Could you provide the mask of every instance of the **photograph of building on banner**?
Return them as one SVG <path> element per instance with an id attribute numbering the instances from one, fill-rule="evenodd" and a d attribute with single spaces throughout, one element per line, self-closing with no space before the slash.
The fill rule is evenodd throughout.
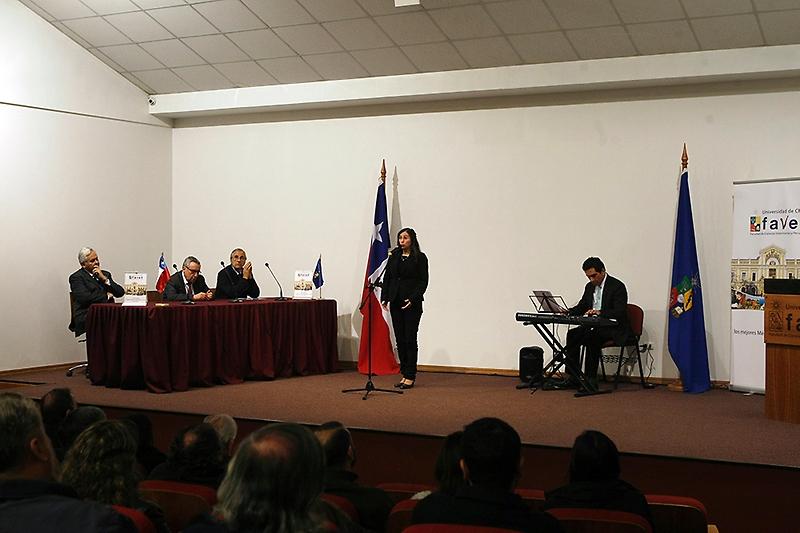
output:
<path id="1" fill-rule="evenodd" d="M 730 287 L 731 323 L 731 389 L 762 393 L 765 389 L 764 308 L 764 279 L 800 279 L 800 178 L 734 184 L 733 234 Z"/>
<path id="2" fill-rule="evenodd" d="M 125 293 L 123 297 L 123 306 L 147 306 L 147 274 L 136 272 L 125 272 L 124 277 L 124 285 Z"/>

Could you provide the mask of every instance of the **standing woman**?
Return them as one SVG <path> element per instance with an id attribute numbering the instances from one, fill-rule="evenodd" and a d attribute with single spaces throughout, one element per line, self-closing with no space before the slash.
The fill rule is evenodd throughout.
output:
<path id="1" fill-rule="evenodd" d="M 395 387 L 402 389 L 412 389 L 416 378 L 418 353 L 417 337 L 422 311 L 423 296 L 428 284 L 428 260 L 425 254 L 421 252 L 415 231 L 410 228 L 404 228 L 399 231 L 397 238 L 397 247 L 393 249 L 389 257 L 384 278 L 381 297 L 382 305 L 390 310 L 396 341 L 402 379 Z"/>

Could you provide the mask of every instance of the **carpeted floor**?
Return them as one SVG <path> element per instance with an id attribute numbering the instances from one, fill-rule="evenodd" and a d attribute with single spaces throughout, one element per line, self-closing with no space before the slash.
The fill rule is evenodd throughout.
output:
<path id="1" fill-rule="evenodd" d="M 671 392 L 662 387 L 645 391 L 625 382 L 615 393 L 577 399 L 568 391 L 539 391 L 515 390 L 518 380 L 507 377 L 443 373 L 420 373 L 416 387 L 402 395 L 374 391 L 365 402 L 360 393 L 342 394 L 341 389 L 363 387 L 367 381 L 364 376 L 351 372 L 195 389 L 185 392 L 162 395 L 92 386 L 81 374 L 67 379 L 61 369 L 6 376 L 1 380 L 10 386 L 14 380 L 28 385 L 12 388 L 31 397 L 38 398 L 53 387 L 69 386 L 81 404 L 194 414 L 225 412 L 242 419 L 292 421 L 315 424 L 334 419 L 354 428 L 439 436 L 444 435 L 479 417 L 494 416 L 505 419 L 517 429 L 525 443 L 570 448 L 575 436 L 584 429 L 593 428 L 608 433 L 621 452 L 800 467 L 800 426 L 765 419 L 763 397 L 717 390 L 698 395 Z M 374 386 L 389 389 L 398 380 L 395 376 L 375 377 Z"/>

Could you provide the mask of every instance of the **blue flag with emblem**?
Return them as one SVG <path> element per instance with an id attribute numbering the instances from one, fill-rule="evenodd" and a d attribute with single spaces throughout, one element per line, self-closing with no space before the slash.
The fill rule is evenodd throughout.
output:
<path id="1" fill-rule="evenodd" d="M 314 271 L 312 279 L 315 288 L 319 289 L 324 283 L 322 268 L 321 259 L 321 255 L 320 255 Z"/>
<path id="2" fill-rule="evenodd" d="M 688 180 L 688 169 L 681 173 L 672 273 L 672 282 L 669 307 L 668 344 L 669 351 L 679 371 L 685 392 L 692 393 L 704 392 L 710 389 L 710 378 L 701 285 Z"/>

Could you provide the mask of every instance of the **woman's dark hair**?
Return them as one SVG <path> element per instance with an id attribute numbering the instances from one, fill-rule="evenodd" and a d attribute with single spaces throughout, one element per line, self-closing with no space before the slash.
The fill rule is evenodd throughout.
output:
<path id="1" fill-rule="evenodd" d="M 465 484 L 460 462 L 462 458 L 461 449 L 461 440 L 463 435 L 463 431 L 456 431 L 446 437 L 442 448 L 438 456 L 435 466 L 435 477 L 438 483 L 440 492 L 450 494 L 454 494 L 457 489 Z"/>
<path id="2" fill-rule="evenodd" d="M 114 420 L 107 420 L 94 423 L 79 435 L 66 455 L 61 478 L 62 483 L 72 487 L 81 498 L 111 505 L 133 506 L 137 496 L 137 485 L 139 481 L 136 456 L 136 441 L 125 422 Z"/>
<path id="3" fill-rule="evenodd" d="M 611 439 L 601 432 L 593 430 L 587 430 L 580 434 L 575 440 L 572 450 L 569 468 L 569 482 L 614 480 L 620 476 L 619 455 L 617 448 Z"/>
<path id="4" fill-rule="evenodd" d="M 399 238 L 402 233 L 407 233 L 411 240 L 410 253 L 411 258 L 416 260 L 421 252 L 420 246 L 417 237 L 415 230 L 409 227 L 407 227 L 400 230 L 397 234 L 397 245 L 399 250 Z"/>

